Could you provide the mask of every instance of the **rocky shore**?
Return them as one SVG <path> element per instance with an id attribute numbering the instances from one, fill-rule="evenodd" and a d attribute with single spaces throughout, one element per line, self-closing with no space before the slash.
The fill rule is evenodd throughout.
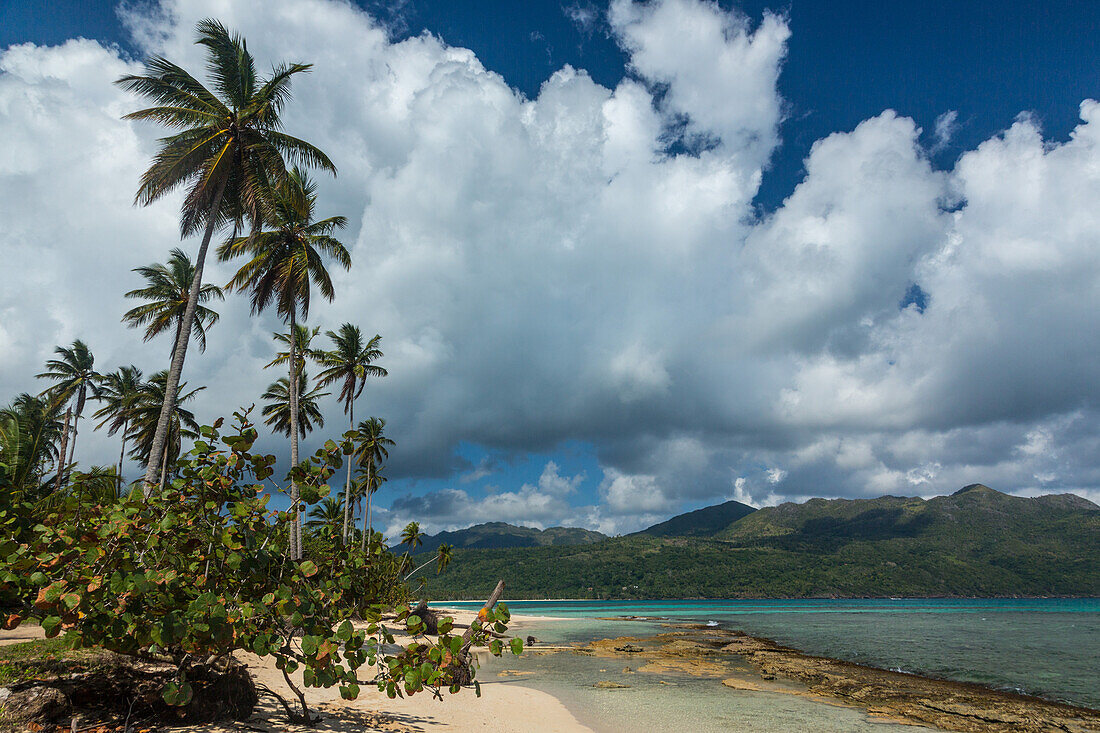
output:
<path id="1" fill-rule="evenodd" d="M 1100 731 L 1100 711 L 979 686 L 878 669 L 828 658 L 811 656 L 765 639 L 748 636 L 740 632 L 690 625 L 674 625 L 674 630 L 651 637 L 624 637 L 600 640 L 574 648 L 574 653 L 625 660 L 635 672 L 659 674 L 674 671 L 718 680 L 732 690 L 764 691 L 817 697 L 862 708 L 871 716 L 968 733 L 1035 733 L 1054 731 L 1081 733 Z"/>

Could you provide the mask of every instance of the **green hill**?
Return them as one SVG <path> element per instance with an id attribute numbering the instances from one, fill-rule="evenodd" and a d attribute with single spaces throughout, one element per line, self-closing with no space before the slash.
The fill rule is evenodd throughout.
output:
<path id="1" fill-rule="evenodd" d="M 730 501 L 716 505 L 681 514 L 634 534 L 658 537 L 681 536 L 700 537 L 708 537 L 713 536 L 741 518 L 755 511 L 754 507 L 735 501 Z"/>
<path id="2" fill-rule="evenodd" d="M 477 549 L 493 549 L 590 544 L 608 539 L 606 535 L 593 531 L 580 528 L 554 527 L 543 530 L 513 525 L 501 522 L 493 522 L 476 525 L 466 529 L 440 533 L 436 535 L 426 537 L 419 552 L 434 552 L 442 543 L 451 544 L 454 548 Z"/>
<path id="3" fill-rule="evenodd" d="M 499 577 L 506 581 L 509 597 L 662 598 L 938 596 L 1100 596 L 1100 507 L 1075 495 L 1016 498 L 976 484 L 950 496 L 929 499 L 893 497 L 859 500 L 811 500 L 803 504 L 786 504 L 751 512 L 711 537 L 630 535 L 586 545 L 515 548 L 505 552 L 489 549 L 456 550 L 454 563 L 442 575 L 428 577 L 427 594 L 436 599 L 482 597 Z"/>

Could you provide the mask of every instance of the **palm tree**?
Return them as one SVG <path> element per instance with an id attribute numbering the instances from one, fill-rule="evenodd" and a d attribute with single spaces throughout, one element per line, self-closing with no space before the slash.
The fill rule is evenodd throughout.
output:
<path id="1" fill-rule="evenodd" d="M 334 287 L 323 260 L 325 254 L 346 269 L 350 269 L 350 256 L 344 245 L 331 235 L 346 225 L 346 217 L 336 216 L 315 222 L 314 213 L 317 199 L 316 186 L 302 169 L 295 167 L 282 184 L 273 189 L 270 209 L 265 220 L 270 228 L 266 231 L 255 231 L 247 237 L 232 237 L 219 247 L 218 256 L 223 262 L 243 255 L 249 259 L 238 271 L 228 286 L 234 289 L 250 291 L 251 310 L 256 315 L 272 304 L 289 325 L 289 333 L 297 334 L 297 317 L 308 318 L 313 284 L 326 300 L 334 300 Z M 298 420 L 297 339 L 288 339 L 289 345 L 291 466 L 298 465 Z M 290 547 L 292 559 L 301 559 L 301 523 L 297 505 L 298 494 L 297 481 L 291 480 L 294 531 Z"/>
<path id="2" fill-rule="evenodd" d="M 309 518 L 306 524 L 309 527 L 314 528 L 326 526 L 330 526 L 335 530 L 339 525 L 344 513 L 343 502 L 338 498 L 328 497 L 312 508 L 308 514 Z"/>
<path id="3" fill-rule="evenodd" d="M 116 474 L 121 486 L 123 466 L 132 413 L 141 394 L 142 384 L 142 371 L 133 364 L 119 369 L 104 376 L 99 397 L 104 404 L 92 417 L 102 420 L 96 427 L 98 429 L 108 425 L 108 435 L 112 436 L 121 431 L 122 445 Z"/>
<path id="4" fill-rule="evenodd" d="M 318 362 L 323 352 L 311 347 L 312 340 L 320 331 L 320 327 L 309 328 L 306 324 L 297 323 L 294 332 L 295 336 L 294 347 L 297 371 L 301 372 L 304 368 L 306 359 Z M 276 353 L 276 357 L 263 368 L 268 368 L 274 366 L 288 365 L 290 360 L 290 330 L 284 333 L 278 332 L 273 334 L 273 339 L 284 346 L 284 350 Z"/>
<path id="5" fill-rule="evenodd" d="M 337 332 L 327 330 L 326 334 L 333 343 L 333 350 L 321 353 L 319 360 L 324 369 L 318 376 L 319 386 L 328 386 L 339 381 L 341 385 L 339 398 L 344 404 L 344 411 L 349 417 L 349 429 L 354 430 L 354 402 L 364 389 L 367 376 L 383 377 L 388 374 L 387 370 L 371 363 L 383 356 L 380 346 L 381 335 L 376 335 L 364 344 L 360 328 L 350 323 L 344 323 Z M 351 480 L 353 460 L 349 457 L 346 476 L 342 541 L 347 541 L 350 532 Z"/>
<path id="6" fill-rule="evenodd" d="M 196 317 L 207 250 L 214 231 L 224 225 L 242 226 L 247 218 L 255 228 L 263 221 L 267 187 L 286 178 L 285 156 L 292 161 L 336 172 L 327 156 L 311 144 L 282 132 L 281 110 L 290 97 L 291 77 L 312 68 L 305 64 L 283 64 L 274 68 L 269 78 L 260 78 L 243 38 L 230 32 L 217 20 L 205 19 L 197 23 L 197 43 L 205 47 L 212 91 L 179 66 L 158 55 L 146 60 L 143 74 L 122 76 L 116 83 L 126 90 L 151 101 L 155 105 L 126 115 L 125 119 L 154 121 L 173 131 L 160 141 L 160 147 L 142 178 L 134 202 L 147 206 L 180 187 L 186 188 L 179 221 L 183 238 L 204 232 L 195 260 L 194 272 L 165 384 L 166 399 L 160 412 L 150 448 L 151 454 L 160 455 L 167 440 L 188 343 Z M 154 460 L 149 462 L 144 481 L 147 495 L 152 490 L 156 468 Z"/>
<path id="7" fill-rule="evenodd" d="M 123 317 L 123 322 L 132 327 L 145 327 L 144 340 L 148 341 L 172 328 L 174 335 L 172 342 L 173 351 L 178 341 L 187 307 L 191 284 L 195 276 L 195 267 L 185 252 L 179 248 L 173 248 L 166 265 L 157 263 L 132 270 L 145 278 L 147 286 L 124 293 L 127 298 L 141 298 L 147 302 L 128 311 Z M 200 351 L 206 351 L 206 330 L 220 319 L 218 313 L 202 304 L 213 299 L 223 300 L 224 295 L 220 287 L 212 284 L 202 284 L 199 288 L 192 333 L 199 345 Z"/>
<path id="8" fill-rule="evenodd" d="M 204 386 L 185 393 L 186 382 L 177 386 L 165 448 L 161 451 L 159 460 L 155 458 L 156 433 L 162 406 L 166 402 L 165 397 L 170 373 L 162 370 L 153 374 L 148 382 L 143 383 L 131 411 L 131 435 L 135 443 L 130 453 L 131 458 L 145 464 L 147 476 L 149 463 L 154 466 L 154 476 L 158 467 L 160 474 L 159 482 L 154 482 L 154 486 L 163 484 L 167 475 L 168 463 L 177 460 L 182 448 L 182 438 L 197 438 L 199 426 L 193 413 L 181 406 L 193 399 L 195 395 L 206 388 Z"/>
<path id="9" fill-rule="evenodd" d="M 59 406 L 64 405 L 75 399 L 76 404 L 71 426 L 71 446 L 67 463 L 65 457 L 66 445 L 69 441 L 68 412 L 66 414 L 66 425 L 63 431 L 60 458 L 61 464 L 56 481 L 55 490 L 59 490 L 66 472 L 65 465 L 71 466 L 74 461 L 78 424 L 89 393 L 94 397 L 98 397 L 99 391 L 98 386 L 101 376 L 94 369 L 94 356 L 86 344 L 79 339 L 74 341 L 70 348 L 56 347 L 55 352 L 60 358 L 47 361 L 45 371 L 37 375 L 37 378 L 53 379 L 56 383 L 41 394 L 50 396 Z"/>
<path id="10" fill-rule="evenodd" d="M 307 392 L 308 376 L 304 371 L 299 373 L 298 398 L 299 417 L 297 421 L 292 421 L 289 383 L 288 377 L 282 377 L 271 384 L 261 397 L 268 402 L 262 409 L 262 415 L 267 418 L 264 423 L 271 426 L 274 432 L 289 436 L 293 422 L 297 422 L 299 436 L 304 438 L 316 427 L 320 428 L 324 426 L 324 419 L 318 403 L 321 397 L 326 396 L 330 393 L 319 391 L 319 387 Z"/>
<path id="11" fill-rule="evenodd" d="M 38 492 L 48 464 L 53 461 L 61 471 L 58 444 L 64 430 L 60 406 L 50 398 L 22 393 L 8 406 L 0 410 L 0 486 L 13 493 L 25 493 L 30 490 Z"/>
<path id="12" fill-rule="evenodd" d="M 437 562 L 437 575 L 440 573 L 449 565 L 453 558 L 453 549 L 451 545 L 447 544 L 443 544 L 439 546 L 436 555 L 410 572 L 404 579 L 406 582 L 415 574 L 433 562 Z"/>
<path id="13" fill-rule="evenodd" d="M 363 517 L 363 532 L 361 538 L 361 550 L 366 548 L 367 539 L 373 530 L 371 519 L 371 497 L 374 492 L 378 478 L 378 472 L 384 459 L 388 457 L 388 446 L 394 446 L 395 442 L 384 436 L 385 420 L 377 417 L 371 417 L 358 424 L 359 442 L 352 458 L 366 467 L 366 511 Z"/>

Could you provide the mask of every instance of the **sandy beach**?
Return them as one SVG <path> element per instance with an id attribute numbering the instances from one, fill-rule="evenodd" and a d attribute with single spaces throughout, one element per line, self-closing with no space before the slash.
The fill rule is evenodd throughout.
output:
<path id="1" fill-rule="evenodd" d="M 385 733 L 426 733 L 432 731 L 540 732 L 565 733 L 599 730 L 633 730 L 623 722 L 645 720 L 654 732 L 677 724 L 673 708 L 690 711 L 693 706 L 718 704 L 732 712 L 731 725 L 714 730 L 761 731 L 815 717 L 823 731 L 877 729 L 903 723 L 908 730 L 950 730 L 982 733 L 1047 730 L 1100 731 L 1100 713 L 982 687 L 896 673 L 807 655 L 765 640 L 695 624 L 664 624 L 665 633 L 603 639 L 584 644 L 538 642 L 520 658 L 493 659 L 483 652 L 478 677 L 483 692 L 479 699 L 470 688 L 439 700 L 426 693 L 392 701 L 371 685 L 363 685 L 358 700 L 342 700 L 337 689 L 302 688 L 313 714 L 323 718 L 314 728 L 288 724 L 279 701 L 265 693 L 249 721 L 172 728 L 179 731 L 367 731 Z M 266 687 L 291 700 L 291 695 L 272 660 L 242 653 L 237 658 L 247 666 L 261 692 Z M 508 635 L 538 637 L 561 619 L 552 616 L 513 615 Z M 41 628 L 25 624 L 14 631 L 0 632 L 0 646 L 42 637 Z M 475 618 L 474 610 L 439 607 L 435 610 L 454 618 L 458 628 Z M 598 673 L 595 684 L 580 673 L 584 664 Z M 698 730 L 713 730 L 699 719 Z"/>
<path id="2" fill-rule="evenodd" d="M 592 730 L 581 724 L 558 699 L 547 693 L 524 686 L 515 678 L 501 678 L 494 674 L 483 674 L 479 679 L 482 694 L 478 698 L 472 689 L 465 689 L 453 696 L 444 691 L 442 701 L 426 693 L 409 698 L 391 700 L 371 685 L 363 685 L 358 699 L 351 701 L 342 700 L 337 689 L 302 688 L 313 713 L 322 717 L 322 721 L 312 728 L 288 724 L 280 704 L 270 695 L 262 694 L 254 715 L 247 723 L 232 722 L 202 726 L 177 726 L 171 730 L 220 732 L 239 731 L 363 731 L 371 733 L 424 733 L 438 731 L 483 731 L 487 733 L 518 733 L 535 730 L 551 733 L 584 733 Z M 247 665 L 258 686 L 270 688 L 288 699 L 293 699 L 271 658 L 261 658 L 251 654 L 238 654 L 239 660 Z M 13 631 L 0 631 L 0 646 L 43 638 L 42 629 L 38 625 L 24 624 Z M 514 635 L 525 636 L 550 618 L 535 616 L 513 616 L 509 631 Z M 447 611 L 459 626 L 466 626 L 477 614 L 464 610 Z M 300 672 L 295 675 L 297 684 L 301 685 Z"/>

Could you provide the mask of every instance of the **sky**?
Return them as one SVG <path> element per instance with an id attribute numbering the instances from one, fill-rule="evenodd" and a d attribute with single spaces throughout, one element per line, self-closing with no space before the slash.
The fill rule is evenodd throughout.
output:
<path id="1" fill-rule="evenodd" d="M 178 241 L 178 197 L 142 209 L 131 205 L 137 181 L 155 148 L 157 129 L 120 119 L 141 104 L 110 83 L 156 53 L 201 72 L 193 24 L 213 15 L 244 35 L 263 70 L 280 61 L 312 61 L 313 72 L 295 80 L 286 129 L 321 146 L 340 168 L 335 180 L 321 175 L 320 215 L 346 214 L 353 268 L 336 274 L 337 300 L 313 306 L 309 321 L 324 331 L 348 320 L 381 337 L 388 377 L 369 384 L 355 414 L 383 416 L 394 446 L 378 502 L 388 532 L 415 518 L 431 532 L 488 520 L 627 533 L 682 511 L 734 498 L 757 506 L 807 498 L 942 494 L 977 481 L 1021 495 L 1068 492 L 1100 500 L 1100 337 L 1100 54 L 1089 34 L 1100 22 L 1096 3 L 703 2 L 338 2 L 334 0 L 165 0 L 116 3 L 0 3 L 0 358 L 0 402 L 44 386 L 33 378 L 56 344 L 87 340 L 102 371 L 133 362 L 149 373 L 164 366 L 170 345 L 122 327 L 123 293 L 141 284 L 131 268 L 163 260 L 174 245 L 195 252 L 196 240 Z M 203 422 L 255 402 L 270 381 L 275 316 L 250 317 L 246 298 L 234 294 L 223 303 L 206 352 L 190 351 L 184 379 L 205 387 L 193 405 Z M 118 440 L 83 428 L 77 454 L 83 465 L 115 461 Z M 307 448 L 346 428 L 340 406 L 325 401 L 326 427 L 306 441 Z M 286 442 L 263 431 L 261 448 L 285 457 Z M 207 279 L 224 284 L 233 270 L 212 261 Z"/>

